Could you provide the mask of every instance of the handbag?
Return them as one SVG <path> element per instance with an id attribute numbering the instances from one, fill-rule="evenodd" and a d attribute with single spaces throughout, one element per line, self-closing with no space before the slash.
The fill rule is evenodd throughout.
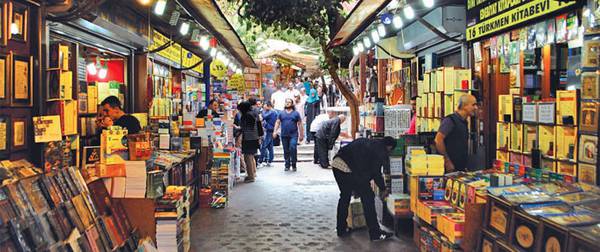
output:
<path id="1" fill-rule="evenodd" d="M 273 139 L 273 146 L 280 146 L 281 144 L 281 140 L 279 135 L 276 135 Z"/>

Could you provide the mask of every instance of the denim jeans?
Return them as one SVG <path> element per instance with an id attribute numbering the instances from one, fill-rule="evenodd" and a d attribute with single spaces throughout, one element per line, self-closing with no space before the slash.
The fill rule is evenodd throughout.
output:
<path id="1" fill-rule="evenodd" d="M 297 145 L 298 137 L 296 136 L 291 137 L 289 136 L 282 136 L 281 139 L 283 147 L 284 152 L 285 166 L 286 168 L 295 167 L 296 167 L 297 155 Z"/>
<path id="2" fill-rule="evenodd" d="M 272 136 L 273 132 L 266 131 L 260 150 L 260 157 L 258 162 L 261 163 L 265 162 L 268 163 L 272 163 L 274 158 L 273 143 L 273 138 Z"/>

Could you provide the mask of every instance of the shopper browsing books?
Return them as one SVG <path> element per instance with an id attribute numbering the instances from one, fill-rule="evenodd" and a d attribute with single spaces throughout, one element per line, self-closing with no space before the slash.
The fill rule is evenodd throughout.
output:
<path id="1" fill-rule="evenodd" d="M 249 101 L 244 101 L 238 105 L 238 110 L 241 112 L 240 123 L 242 138 L 242 151 L 246 165 L 247 176 L 244 182 L 255 182 L 256 170 L 255 156 L 259 147 L 259 139 L 263 134 L 262 122 L 259 120 L 259 116 L 257 110 L 253 109 L 252 105 Z"/>
<path id="2" fill-rule="evenodd" d="M 274 128 L 278 117 L 277 112 L 273 110 L 273 107 L 270 101 L 267 101 L 263 107 L 262 116 L 262 120 L 265 133 L 263 141 L 261 145 L 259 163 L 266 163 L 266 166 L 270 166 L 274 159 L 274 155 L 273 146 L 274 146 L 273 137 Z"/>
<path id="3" fill-rule="evenodd" d="M 452 114 L 443 119 L 435 138 L 435 143 L 438 153 L 444 156 L 444 163 L 446 174 L 455 171 L 466 171 L 468 156 L 468 142 L 469 136 L 467 118 L 474 116 L 477 109 L 476 98 L 471 95 L 463 95 L 460 98 L 457 110 Z"/>
<path id="4" fill-rule="evenodd" d="M 278 130 L 281 126 L 281 135 L 280 135 L 284 151 L 285 167 L 285 171 L 289 171 L 290 166 L 294 172 L 297 170 L 296 164 L 297 160 L 297 146 L 298 142 L 303 140 L 302 120 L 300 114 L 295 109 L 293 100 L 289 98 L 285 100 L 285 110 L 278 114 L 278 119 L 275 125 L 273 136 L 275 138 Z"/>
<path id="5" fill-rule="evenodd" d="M 333 149 L 336 141 L 340 134 L 341 128 L 341 124 L 345 122 L 346 118 L 344 114 L 338 116 L 324 122 L 319 129 L 316 134 L 316 141 L 315 145 L 319 145 L 317 147 L 320 166 L 323 168 L 329 168 L 329 158 L 328 151 Z"/>
<path id="6" fill-rule="evenodd" d="M 331 164 L 334 176 L 340 191 L 340 197 L 337 208 L 337 232 L 338 236 L 344 236 L 350 232 L 346 220 L 348 216 L 348 209 L 353 191 L 360 197 L 371 240 L 382 240 L 390 237 L 394 234 L 382 231 L 379 225 L 375 208 L 374 196 L 370 182 L 372 179 L 380 189 L 382 196 L 387 196 L 388 192 L 385 187 L 384 181 L 381 172 L 381 168 L 389 169 L 389 155 L 396 145 L 396 140 L 391 137 L 386 137 L 382 139 L 373 139 L 359 138 L 341 148 L 337 154 L 333 159 Z"/>
<path id="7" fill-rule="evenodd" d="M 207 116 L 210 109 L 211 116 L 214 118 L 219 118 L 220 114 L 218 112 L 219 106 L 219 102 L 215 99 L 211 99 L 208 104 L 207 108 L 200 110 L 197 116 L 197 118 L 202 118 Z"/>
<path id="8" fill-rule="evenodd" d="M 102 111 L 113 120 L 113 125 L 128 129 L 128 134 L 137 134 L 141 129 L 140 122 L 134 116 L 128 115 L 122 110 L 121 103 L 119 99 L 115 96 L 110 96 L 106 98 L 101 102 Z"/>

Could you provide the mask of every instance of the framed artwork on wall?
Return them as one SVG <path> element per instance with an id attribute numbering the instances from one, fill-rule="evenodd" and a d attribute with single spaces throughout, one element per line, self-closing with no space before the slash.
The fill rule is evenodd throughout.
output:
<path id="1" fill-rule="evenodd" d="M 583 134 L 579 136 L 579 161 L 590 164 L 594 164 L 595 165 L 597 161 L 598 147 L 598 138 L 597 136 L 589 135 L 583 135 Z"/>
<path id="2" fill-rule="evenodd" d="M 32 62 L 31 57 L 18 56 L 12 55 L 12 84 L 11 89 L 12 93 L 11 106 L 22 106 L 27 107 L 32 106 L 32 85 L 31 66 Z"/>
<path id="3" fill-rule="evenodd" d="M 10 100 L 10 86 L 7 82 L 8 78 L 8 68 L 7 55 L 1 54 L 0 55 L 0 105 L 8 105 Z"/>
<path id="4" fill-rule="evenodd" d="M 24 150 L 28 148 L 28 119 L 25 117 L 12 117 L 12 139 L 11 150 L 13 151 Z"/>
<path id="5" fill-rule="evenodd" d="M 10 137 L 10 116 L 6 115 L 0 115 L 0 158 L 7 158 L 10 152 L 10 145 L 11 147 L 9 135 Z"/>
<path id="6" fill-rule="evenodd" d="M 18 3 L 12 2 L 9 6 L 9 12 L 10 14 L 8 19 L 7 32 L 9 39 L 22 42 L 26 42 L 28 37 L 28 21 L 29 7 L 25 5 Z"/>

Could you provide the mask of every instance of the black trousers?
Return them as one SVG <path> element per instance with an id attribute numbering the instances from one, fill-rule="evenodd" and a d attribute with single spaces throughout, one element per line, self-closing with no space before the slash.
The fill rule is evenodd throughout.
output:
<path id="1" fill-rule="evenodd" d="M 348 209 L 353 190 L 361 199 L 362 205 L 366 221 L 369 231 L 370 237 L 376 237 L 381 231 L 377 218 L 374 199 L 374 194 L 368 181 L 359 181 L 350 173 L 345 173 L 333 167 L 333 174 L 340 190 L 340 197 L 337 208 L 337 224 L 336 228 L 339 230 L 344 230 L 347 228 L 347 224 L 346 220 L 348 216 Z"/>
<path id="2" fill-rule="evenodd" d="M 309 135 L 313 136 L 315 140 L 313 152 L 313 163 L 318 164 L 319 162 L 318 149 L 318 145 L 316 139 L 315 133 L 313 132 L 309 132 L 308 136 Z"/>
<path id="3" fill-rule="evenodd" d="M 319 138 L 317 137 L 315 141 L 315 146 L 318 146 L 317 149 L 318 154 L 317 154 L 320 165 L 323 168 L 327 168 L 329 165 L 329 158 L 328 154 L 329 148 L 329 144 L 327 139 Z"/>

